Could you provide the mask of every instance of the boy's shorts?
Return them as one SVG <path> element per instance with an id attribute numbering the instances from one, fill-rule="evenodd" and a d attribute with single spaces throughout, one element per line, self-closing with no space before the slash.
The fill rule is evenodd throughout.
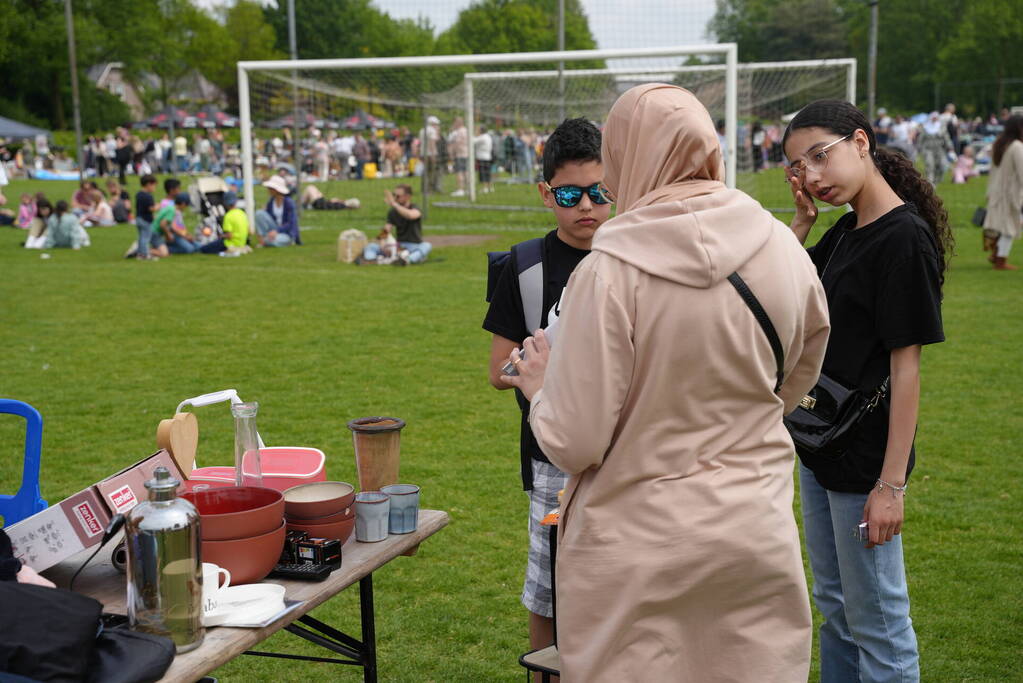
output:
<path id="1" fill-rule="evenodd" d="M 454 161 L 454 168 L 455 172 L 463 172 L 467 170 L 467 165 L 468 159 L 465 157 L 457 157 Z"/>
<path id="2" fill-rule="evenodd" d="M 539 523 L 546 514 L 558 507 L 558 492 L 564 488 L 568 477 L 552 464 L 532 459 L 533 488 L 529 493 L 530 502 L 529 525 L 529 548 L 525 580 L 521 600 L 523 605 L 531 612 L 548 618 L 553 616 L 553 606 L 551 585 L 550 528 Z"/>

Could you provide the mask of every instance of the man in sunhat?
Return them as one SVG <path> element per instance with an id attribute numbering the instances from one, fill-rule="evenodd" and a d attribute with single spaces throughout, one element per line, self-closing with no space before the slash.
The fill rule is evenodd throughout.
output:
<path id="1" fill-rule="evenodd" d="M 301 243 L 299 231 L 296 207 L 293 199 L 289 196 L 290 188 L 280 175 L 274 175 L 264 182 L 263 186 L 269 191 L 271 196 L 264 209 L 256 212 L 256 227 L 260 237 L 261 246 L 272 247 L 283 247 Z"/>

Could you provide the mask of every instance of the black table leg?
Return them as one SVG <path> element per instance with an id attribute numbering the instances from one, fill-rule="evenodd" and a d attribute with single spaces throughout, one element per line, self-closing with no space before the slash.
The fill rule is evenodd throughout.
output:
<path id="1" fill-rule="evenodd" d="M 364 678 L 365 683 L 377 683 L 377 664 L 375 634 L 375 623 L 372 580 L 371 572 L 360 580 L 360 600 L 362 632 Z"/>

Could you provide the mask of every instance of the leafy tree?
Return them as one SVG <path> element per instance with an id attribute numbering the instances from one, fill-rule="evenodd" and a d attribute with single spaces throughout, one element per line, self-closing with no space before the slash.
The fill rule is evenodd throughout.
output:
<path id="1" fill-rule="evenodd" d="M 470 54 L 554 51 L 558 48 L 558 0 L 477 0 L 460 12 L 455 23 L 438 38 L 438 53 Z M 596 43 L 579 0 L 565 0 L 565 50 L 596 49 Z M 570 62 L 566 68 L 600 68 L 604 66 L 602 61 Z M 552 69 L 555 64 L 510 65 L 503 68 L 526 69 Z"/>
<path id="2" fill-rule="evenodd" d="M 1008 91 L 1004 79 L 1023 76 L 1023 23 L 1020 19 L 1018 0 L 978 0 L 967 4 L 948 41 L 943 44 L 938 54 L 938 78 L 943 81 L 981 81 L 984 87 L 972 89 L 974 100 L 969 103 L 967 113 L 982 115 L 990 111 L 998 111 L 1004 106 L 1023 102 L 1023 87 L 1015 83 Z M 946 95 L 945 99 L 954 99 Z"/>
<path id="3" fill-rule="evenodd" d="M 739 50 L 739 61 L 746 62 L 846 57 L 849 50 L 843 11 L 834 0 L 717 0 L 716 11 L 707 26 L 708 35 L 720 42 L 737 42 Z"/>
<path id="4" fill-rule="evenodd" d="M 277 37 L 273 27 L 267 22 L 261 5 L 254 0 L 240 0 L 219 13 L 220 22 L 202 25 L 200 33 L 195 38 L 198 43 L 210 49 L 195 50 L 195 65 L 202 74 L 226 93 L 229 101 L 229 108 L 233 109 L 237 107 L 238 92 L 237 87 L 237 62 L 247 60 L 272 60 L 286 58 L 285 54 L 275 47 Z"/>

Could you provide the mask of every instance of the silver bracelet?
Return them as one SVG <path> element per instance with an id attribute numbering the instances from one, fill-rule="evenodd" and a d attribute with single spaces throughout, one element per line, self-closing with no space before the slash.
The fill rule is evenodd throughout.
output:
<path id="1" fill-rule="evenodd" d="M 892 496 L 896 498 L 897 492 L 901 492 L 904 497 L 907 493 L 908 482 L 900 487 L 893 485 L 880 479 L 877 479 L 877 487 L 879 492 L 883 491 L 885 487 L 887 487 L 892 490 Z"/>

